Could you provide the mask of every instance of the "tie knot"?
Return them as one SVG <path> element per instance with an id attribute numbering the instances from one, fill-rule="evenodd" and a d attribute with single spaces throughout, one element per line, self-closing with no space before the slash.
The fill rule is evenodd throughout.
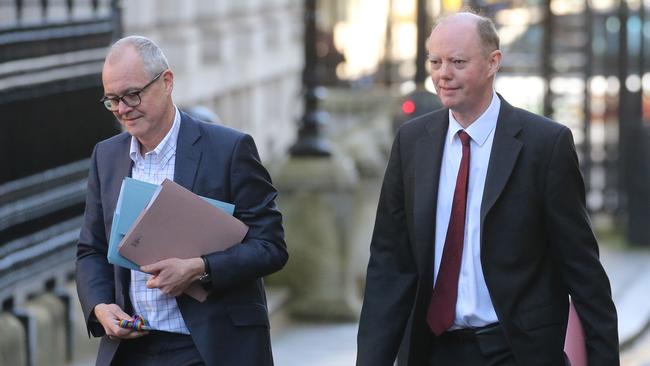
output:
<path id="1" fill-rule="evenodd" d="M 459 139 L 460 137 L 461 142 L 464 147 L 469 147 L 470 137 L 465 131 L 461 130 L 458 133 Z"/>

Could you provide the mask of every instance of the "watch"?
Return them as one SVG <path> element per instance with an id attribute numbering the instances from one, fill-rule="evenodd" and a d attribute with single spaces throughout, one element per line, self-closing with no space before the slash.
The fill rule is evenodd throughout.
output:
<path id="1" fill-rule="evenodd" d="M 212 280 L 209 262 L 205 256 L 201 256 L 202 260 L 203 260 L 205 269 L 203 274 L 199 277 L 199 281 L 203 289 L 207 290 L 205 291 L 210 291 L 212 286 Z"/>

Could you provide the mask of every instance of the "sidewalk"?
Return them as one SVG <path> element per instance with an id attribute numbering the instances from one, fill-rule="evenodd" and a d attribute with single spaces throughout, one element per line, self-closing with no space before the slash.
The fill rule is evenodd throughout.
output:
<path id="1" fill-rule="evenodd" d="M 619 340 L 623 350 L 645 332 L 650 324 L 650 277 L 650 250 L 634 249 L 622 250 L 601 246 L 601 260 L 611 282 L 613 298 L 617 308 L 618 316 Z"/>
<path id="2" fill-rule="evenodd" d="M 357 323 L 347 324 L 302 324 L 290 326 L 272 339 L 273 345 L 274 363 L 278 366 L 354 366 L 356 355 L 356 345 Z"/>
<path id="3" fill-rule="evenodd" d="M 623 350 L 646 331 L 650 322 L 650 260 L 650 250 L 622 250 L 601 246 L 601 260 L 609 276 L 619 319 L 619 336 Z M 357 324 L 296 324 L 288 327 L 273 338 L 273 348 L 275 364 L 279 366 L 354 366 L 356 351 L 356 340 Z M 650 358 L 646 364 L 650 365 Z"/>

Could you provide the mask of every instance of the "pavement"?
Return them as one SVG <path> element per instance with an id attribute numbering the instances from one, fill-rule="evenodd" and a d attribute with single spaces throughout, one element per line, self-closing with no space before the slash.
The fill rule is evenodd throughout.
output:
<path id="1" fill-rule="evenodd" d="M 611 282 L 613 298 L 617 309 L 618 317 L 619 340 L 623 350 L 629 347 L 649 329 L 650 321 L 650 250 L 632 249 L 618 250 L 607 247 L 601 247 L 601 260 Z"/>
<path id="2" fill-rule="evenodd" d="M 619 322 L 619 334 L 622 352 L 622 366 L 650 366 L 650 333 L 648 329 L 650 325 L 650 297 L 650 249 L 618 249 L 601 245 L 601 260 L 611 282 L 614 301 L 617 307 Z M 356 354 L 356 341 L 357 323 L 347 324 L 292 324 L 273 337 L 273 348 L 275 364 L 279 366 L 353 366 Z"/>
<path id="3" fill-rule="evenodd" d="M 625 349 L 621 356 L 621 366 L 650 366 L 650 332 L 645 332 L 642 336 L 629 347 Z"/>
<path id="4" fill-rule="evenodd" d="M 273 345 L 274 363 L 278 366 L 349 366 L 354 365 L 356 354 L 356 345 L 357 323 L 347 323 L 345 324 L 297 324 L 289 327 L 272 339 Z"/>

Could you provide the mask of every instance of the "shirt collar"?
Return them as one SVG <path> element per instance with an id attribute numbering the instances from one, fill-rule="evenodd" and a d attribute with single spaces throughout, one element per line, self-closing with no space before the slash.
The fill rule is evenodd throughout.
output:
<path id="1" fill-rule="evenodd" d="M 500 99 L 494 90 L 493 92 L 493 96 L 490 104 L 483 114 L 466 129 L 464 129 L 454 117 L 452 111 L 449 109 L 449 125 L 447 137 L 449 143 L 451 143 L 458 131 L 463 130 L 466 132 L 477 145 L 482 146 L 496 127 L 501 104 Z"/>
<path id="2" fill-rule="evenodd" d="M 158 163 L 165 163 L 159 160 L 164 158 L 168 158 L 172 155 L 169 152 L 176 149 L 176 145 L 180 123 L 180 114 L 178 108 L 175 106 L 175 117 L 172 126 L 170 130 L 156 147 L 156 148 L 146 153 L 145 156 L 152 155 L 154 159 L 158 160 Z M 140 153 L 140 144 L 136 137 L 132 136 L 131 141 L 129 155 L 132 161 L 136 162 L 140 159 L 144 158 Z"/>

